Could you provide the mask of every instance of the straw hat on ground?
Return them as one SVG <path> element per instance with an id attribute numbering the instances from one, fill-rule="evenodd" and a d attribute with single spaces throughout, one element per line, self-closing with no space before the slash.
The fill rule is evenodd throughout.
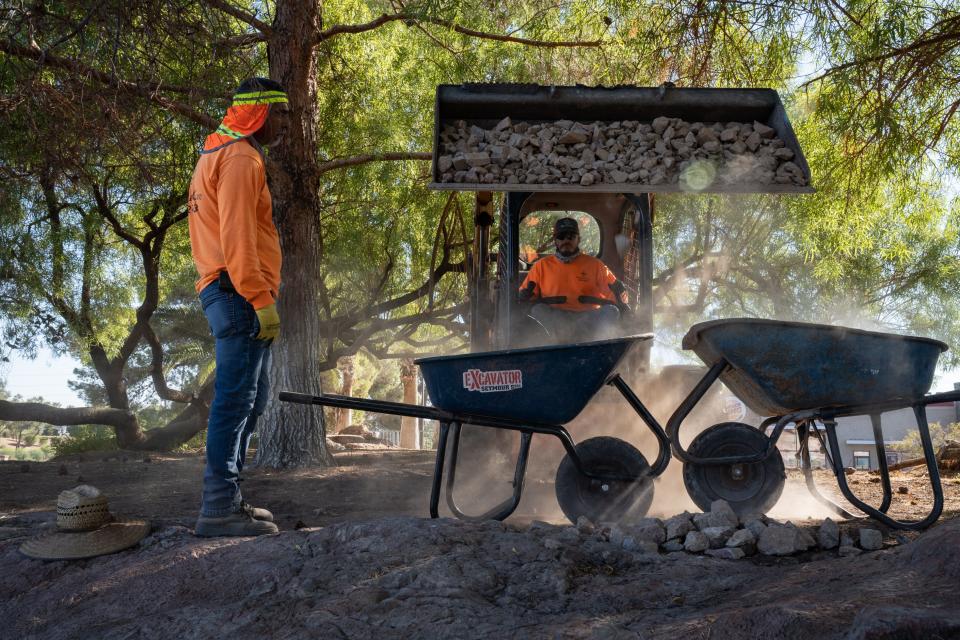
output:
<path id="1" fill-rule="evenodd" d="M 64 560 L 81 559 L 114 553 L 137 544 L 150 530 L 150 524 L 143 520 L 117 519 L 109 511 L 106 497 L 96 488 L 88 485 L 81 485 L 73 489 L 60 492 L 57 502 L 57 531 L 42 535 L 26 542 L 19 548 L 22 553 L 32 558 L 47 560 Z"/>

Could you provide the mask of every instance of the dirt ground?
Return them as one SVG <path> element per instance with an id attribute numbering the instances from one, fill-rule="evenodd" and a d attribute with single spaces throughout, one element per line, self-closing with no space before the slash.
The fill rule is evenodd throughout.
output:
<path id="1" fill-rule="evenodd" d="M 337 467 L 320 470 L 277 471 L 250 469 L 240 485 L 247 501 L 271 509 L 281 529 L 325 526 L 339 522 L 402 515 L 427 517 L 434 451 L 377 450 L 336 453 Z M 96 486 L 109 496 L 112 511 L 128 516 L 145 518 L 159 526 L 174 525 L 193 526 L 199 505 L 203 458 L 194 454 L 149 454 L 117 451 L 81 454 L 46 462 L 0 461 L 0 518 L 35 511 L 54 511 L 58 492 L 84 483 Z M 459 475 L 456 494 L 463 510 L 477 514 L 508 495 L 512 475 L 504 466 L 475 477 Z M 920 519 L 929 511 L 932 495 L 926 472 L 920 467 L 891 473 L 894 496 L 891 514 L 904 519 Z M 552 484 L 534 469 L 529 474 L 523 501 L 511 521 L 528 522 L 535 519 L 559 523 L 566 522 L 555 501 Z M 782 499 L 769 515 L 797 522 L 830 516 L 831 512 L 811 498 L 798 471 L 788 471 L 788 481 Z M 681 466 L 674 463 L 656 487 L 656 497 L 650 515 L 664 517 L 696 508 L 685 494 L 678 472 Z M 852 489 L 869 504 L 878 504 L 883 494 L 877 473 L 858 471 L 847 477 Z M 943 477 L 945 496 L 944 518 L 960 514 L 960 475 Z M 831 471 L 821 470 L 814 472 L 821 490 L 849 510 L 856 512 L 840 495 Z"/>
<path id="2" fill-rule="evenodd" d="M 519 512 L 504 524 L 426 519 L 434 452 L 358 451 L 337 454 L 338 468 L 286 472 L 252 469 L 241 486 L 248 501 L 273 510 L 282 534 L 258 539 L 198 539 L 190 532 L 197 513 L 203 459 L 197 455 L 87 454 L 47 463 L 0 462 L 0 627 L 0 637 L 32 638 L 299 637 L 503 637 L 666 638 L 684 634 L 692 638 L 960 638 L 960 476 L 945 477 L 945 517 L 923 535 L 887 532 L 885 550 L 846 559 L 826 551 L 779 559 L 759 557 L 734 562 L 683 553 L 630 553 L 577 533 L 560 515 L 549 482 L 530 480 Z M 115 514 L 150 519 L 154 531 L 144 543 L 126 552 L 85 561 L 45 563 L 24 558 L 16 549 L 22 541 L 51 527 L 57 492 L 83 482 L 105 491 Z M 919 518 L 928 510 L 931 494 L 925 473 L 911 470 L 893 473 L 894 515 Z M 786 491 L 771 516 L 810 524 L 830 513 L 807 496 L 802 480 L 791 471 Z M 508 475 L 479 478 L 456 493 L 466 511 L 478 512 L 508 493 Z M 652 515 L 667 516 L 692 507 L 669 474 L 658 489 Z M 858 471 L 847 478 L 866 502 L 879 503 L 881 486 L 875 474 Z M 825 493 L 836 495 L 831 474 L 818 470 L 816 480 Z M 843 527 L 881 527 L 871 522 L 849 521 Z"/>

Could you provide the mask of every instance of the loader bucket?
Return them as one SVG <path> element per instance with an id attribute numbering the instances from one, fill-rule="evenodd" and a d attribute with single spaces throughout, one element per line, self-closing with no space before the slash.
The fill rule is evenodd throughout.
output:
<path id="1" fill-rule="evenodd" d="M 577 86 L 545 86 L 529 84 L 466 84 L 438 86 L 436 94 L 431 188 L 441 190 L 476 191 L 519 191 L 637 193 L 688 191 L 684 184 L 672 183 L 651 184 L 640 180 L 624 183 L 603 182 L 586 186 L 579 184 L 545 184 L 496 182 L 474 183 L 442 181 L 437 159 L 444 153 L 441 144 L 441 134 L 446 126 L 462 121 L 489 130 L 507 116 L 513 121 L 534 124 L 565 120 L 583 123 L 625 121 L 651 122 L 657 117 L 679 118 L 691 123 L 752 123 L 757 121 L 774 129 L 776 135 L 793 154 L 792 162 L 802 170 L 805 185 L 751 182 L 723 183 L 719 180 L 699 191 L 713 193 L 812 193 L 809 168 L 778 94 L 775 90 L 762 88 L 694 88 L 617 86 L 612 88 Z"/>

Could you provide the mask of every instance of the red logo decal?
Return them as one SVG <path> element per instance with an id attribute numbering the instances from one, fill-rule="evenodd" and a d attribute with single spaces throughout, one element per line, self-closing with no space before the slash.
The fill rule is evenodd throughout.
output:
<path id="1" fill-rule="evenodd" d="M 463 387 L 469 391 L 478 391 L 482 393 L 510 391 L 516 389 L 522 388 L 522 372 L 518 370 L 486 371 L 471 369 L 463 373 Z"/>

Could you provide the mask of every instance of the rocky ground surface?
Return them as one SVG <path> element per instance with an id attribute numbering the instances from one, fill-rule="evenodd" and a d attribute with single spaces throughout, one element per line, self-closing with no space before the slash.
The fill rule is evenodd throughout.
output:
<path id="1" fill-rule="evenodd" d="M 721 502 L 705 513 L 662 514 L 630 525 L 533 521 L 528 512 L 503 524 L 424 519 L 431 459 L 427 452 L 356 452 L 339 454 L 340 469 L 282 474 L 256 470 L 244 484 L 247 494 L 275 510 L 283 533 L 260 539 L 198 539 L 191 534 L 201 462 L 197 456 L 144 457 L 123 452 L 41 464 L 0 463 L 0 636 L 21 638 L 300 637 L 469 637 L 698 638 L 960 638 L 960 518 L 960 480 L 946 478 L 947 517 L 922 535 L 895 533 L 864 519 L 824 524 L 823 518 L 738 518 Z M 74 562 L 38 562 L 19 555 L 20 542 L 50 528 L 57 491 L 76 485 L 78 478 L 104 489 L 118 514 L 151 518 L 155 530 L 137 547 L 115 555 Z M 926 497 L 921 474 L 896 472 L 893 484 L 906 509 L 922 509 Z M 878 486 L 871 474 L 857 472 L 851 477 L 869 502 Z M 786 498 L 800 479 L 791 477 Z"/>
<path id="2" fill-rule="evenodd" d="M 542 123 L 515 122 L 506 117 L 489 130 L 462 120 L 444 126 L 441 132 L 436 169 L 440 182 L 470 183 L 579 185 L 586 187 L 597 184 L 676 184 L 699 192 L 715 183 L 806 186 L 809 178 L 795 161 L 794 153 L 771 127 L 759 122 L 687 122 L 678 118 L 659 117 L 650 122 L 628 121 L 582 123 L 565 120 Z"/>

